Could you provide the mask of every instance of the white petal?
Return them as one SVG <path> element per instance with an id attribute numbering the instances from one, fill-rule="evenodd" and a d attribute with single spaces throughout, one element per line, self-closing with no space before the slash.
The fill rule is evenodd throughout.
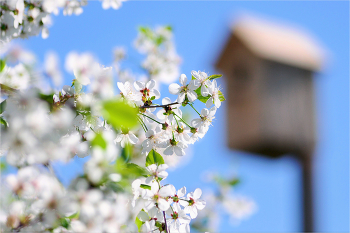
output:
<path id="1" fill-rule="evenodd" d="M 181 89 L 180 85 L 176 83 L 172 83 L 174 84 L 170 84 L 169 87 L 169 91 L 170 93 L 175 95 L 179 94 L 179 93 Z"/>
<path id="2" fill-rule="evenodd" d="M 145 88 L 145 84 L 144 83 L 140 81 L 136 81 L 135 83 L 134 81 L 134 85 L 135 89 L 139 91 Z"/>
<path id="3" fill-rule="evenodd" d="M 179 80 L 182 85 L 185 86 L 187 82 L 187 76 L 185 74 L 181 74 L 180 79 Z"/>
<path id="4" fill-rule="evenodd" d="M 195 200 L 199 199 L 202 194 L 202 193 L 201 189 L 198 188 L 194 191 L 193 196 L 193 197 Z"/>
<path id="5" fill-rule="evenodd" d="M 206 107 L 209 108 L 212 106 L 213 102 L 213 98 L 211 97 L 207 100 L 206 105 Z"/>
<path id="6" fill-rule="evenodd" d="M 138 139 L 133 133 L 129 132 L 128 136 L 129 134 L 130 143 L 135 144 L 138 142 Z"/>
<path id="7" fill-rule="evenodd" d="M 162 99 L 162 104 L 164 105 L 172 103 L 171 102 L 170 98 L 166 97 Z"/>
<path id="8" fill-rule="evenodd" d="M 191 207 L 193 208 L 190 208 L 189 212 L 192 219 L 196 218 L 198 213 L 197 214 L 197 209 L 195 207 Z"/>
<path id="9" fill-rule="evenodd" d="M 187 94 L 188 100 L 191 102 L 195 101 L 197 98 L 197 94 L 193 91 L 188 91 Z"/>
<path id="10" fill-rule="evenodd" d="M 168 169 L 169 166 L 166 164 L 162 164 L 158 166 L 158 170 L 159 172 L 162 171 L 166 171 L 164 170 Z"/>
<path id="11" fill-rule="evenodd" d="M 158 177 L 163 178 L 161 179 L 165 179 L 168 175 L 169 174 L 165 171 L 162 171 L 158 173 Z"/>
<path id="12" fill-rule="evenodd" d="M 175 194 L 175 189 L 173 185 L 166 185 L 168 186 L 163 186 L 159 191 L 159 195 L 162 197 L 167 197 L 171 196 Z"/>
<path id="13" fill-rule="evenodd" d="M 146 87 L 150 90 L 154 88 L 156 83 L 155 80 L 151 79 L 153 80 L 149 80 L 151 81 L 147 82 Z"/>
<path id="14" fill-rule="evenodd" d="M 163 154 L 166 155 L 173 155 L 174 153 L 174 147 L 172 146 L 170 146 L 164 150 Z"/>
<path id="15" fill-rule="evenodd" d="M 209 110 L 205 108 L 201 110 L 201 116 L 205 116 L 204 117 L 209 115 Z"/>
<path id="16" fill-rule="evenodd" d="M 186 154 L 185 153 L 183 149 L 177 146 L 174 146 L 174 150 L 176 155 L 178 156 L 182 156 Z"/>
<path id="17" fill-rule="evenodd" d="M 188 86 L 188 89 L 193 90 L 197 89 L 200 85 L 200 82 L 197 80 L 191 80 Z"/>
<path id="18" fill-rule="evenodd" d="M 201 210 L 205 207 L 206 203 L 205 201 L 201 200 L 197 200 L 195 204 L 198 210 Z"/>
<path id="19" fill-rule="evenodd" d="M 152 93 L 153 95 L 150 96 L 155 96 L 155 99 L 159 99 L 160 97 L 160 92 L 158 90 L 154 89 L 153 88 Z"/>
<path id="20" fill-rule="evenodd" d="M 124 84 L 121 82 L 117 82 L 117 85 L 120 90 L 120 91 L 124 93 L 125 91 Z"/>
<path id="21" fill-rule="evenodd" d="M 184 196 L 185 196 L 186 192 L 186 187 L 185 186 L 183 187 L 177 191 L 178 198 L 179 196 L 180 198 Z"/>
<path id="22" fill-rule="evenodd" d="M 217 110 L 217 109 L 215 106 L 213 107 L 209 110 L 209 116 L 212 117 L 214 116 Z"/>
<path id="23" fill-rule="evenodd" d="M 179 94 L 177 100 L 178 103 L 182 103 L 185 99 L 185 96 L 186 94 L 182 92 L 182 93 Z"/>
<path id="24" fill-rule="evenodd" d="M 202 120 L 198 118 L 196 119 L 195 119 L 191 121 L 191 125 L 196 128 L 197 128 L 201 125 L 202 121 Z"/>
<path id="25" fill-rule="evenodd" d="M 169 209 L 170 205 L 165 199 L 159 199 L 158 202 L 158 206 L 160 210 L 165 211 Z"/>
<path id="26" fill-rule="evenodd" d="M 201 90 L 201 95 L 205 97 L 208 96 L 209 92 L 208 88 L 204 85 L 202 85 Z"/>
<path id="27" fill-rule="evenodd" d="M 194 71 L 191 71 L 192 76 L 197 79 L 200 79 L 199 73 L 193 70 Z"/>
<path id="28" fill-rule="evenodd" d="M 219 108 L 221 106 L 221 102 L 219 98 L 218 97 L 214 99 L 214 103 L 217 108 Z"/>
<path id="29" fill-rule="evenodd" d="M 143 211 L 139 211 L 141 212 L 136 216 L 142 221 L 145 222 L 149 220 L 150 219 L 147 213 Z"/>

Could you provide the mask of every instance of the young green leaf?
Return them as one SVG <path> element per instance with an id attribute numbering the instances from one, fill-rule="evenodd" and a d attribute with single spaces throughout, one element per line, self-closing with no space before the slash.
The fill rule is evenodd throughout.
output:
<path id="1" fill-rule="evenodd" d="M 209 76 L 208 79 L 211 80 L 216 79 L 222 77 L 222 75 L 220 74 L 216 74 Z"/>
<path id="2" fill-rule="evenodd" d="M 140 188 L 151 190 L 151 186 L 143 184 L 142 185 L 141 183 Z"/>
<path id="3" fill-rule="evenodd" d="M 1 101 L 0 108 L 0 113 L 1 115 L 4 111 L 6 107 L 6 101 L 5 99 L 2 103 Z"/>
<path id="4" fill-rule="evenodd" d="M 219 100 L 222 102 L 226 100 L 222 92 L 220 90 L 219 92 Z"/>
<path id="5" fill-rule="evenodd" d="M 6 61 L 1 59 L 0 60 L 0 71 L 1 73 L 4 69 L 6 65 Z"/>
<path id="6" fill-rule="evenodd" d="M 100 133 L 98 133 L 94 136 L 96 137 L 91 141 L 91 144 L 94 148 L 94 146 L 98 146 L 102 148 L 102 149 L 106 149 L 107 148 L 107 144 L 103 137 Z"/>
<path id="7" fill-rule="evenodd" d="M 198 100 L 199 100 L 204 103 L 208 102 L 207 101 L 210 97 L 210 95 L 209 95 L 205 97 L 201 95 L 201 87 L 200 87 L 195 90 L 195 91 L 197 95 Z"/>
<path id="8" fill-rule="evenodd" d="M 156 164 L 158 166 L 162 164 L 164 164 L 164 160 L 162 156 L 158 153 L 152 149 L 149 153 L 146 158 L 146 163 L 145 165 L 146 167 L 152 164 Z"/>
<path id="9" fill-rule="evenodd" d="M 102 103 L 102 116 L 115 128 L 125 127 L 126 128 L 131 128 L 137 125 L 138 124 L 137 115 L 137 109 L 122 101 L 117 99 L 112 99 L 114 100 L 108 100 Z"/>
<path id="10" fill-rule="evenodd" d="M 141 228 L 144 223 L 145 222 L 143 222 L 137 217 L 136 216 L 135 223 L 138 228 L 138 232 L 141 232 Z"/>
<path id="11" fill-rule="evenodd" d="M 0 118 L 0 123 L 6 127 L 8 126 L 7 122 L 1 117 Z"/>

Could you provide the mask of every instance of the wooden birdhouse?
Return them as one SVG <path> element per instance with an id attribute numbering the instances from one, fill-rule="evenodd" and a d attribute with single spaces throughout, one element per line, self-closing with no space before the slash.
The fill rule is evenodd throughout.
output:
<path id="1" fill-rule="evenodd" d="M 313 79 L 313 72 L 320 70 L 323 57 L 323 51 L 312 38 L 305 33 L 292 28 L 261 20 L 250 18 L 243 18 L 236 22 L 232 29 L 230 36 L 216 64 L 216 68 L 223 72 L 226 77 L 227 117 L 229 145 L 231 148 L 260 154 L 275 157 L 288 153 L 293 153 L 299 156 L 308 156 L 313 149 L 315 142 L 315 125 Z"/>

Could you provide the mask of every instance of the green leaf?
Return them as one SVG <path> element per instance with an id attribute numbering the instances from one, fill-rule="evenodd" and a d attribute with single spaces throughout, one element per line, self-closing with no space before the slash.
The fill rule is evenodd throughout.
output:
<path id="1" fill-rule="evenodd" d="M 98 133 L 94 136 L 96 137 L 91 141 L 91 145 L 94 146 L 98 146 L 102 148 L 102 149 L 106 149 L 107 148 L 107 144 L 103 137 L 100 133 Z"/>
<path id="2" fill-rule="evenodd" d="M 102 103 L 102 116 L 115 128 L 125 127 L 126 128 L 131 128 L 137 125 L 138 123 L 137 116 L 137 112 L 138 112 L 136 108 L 131 106 L 123 101 L 116 99 L 112 99 L 114 100 L 108 100 Z"/>
<path id="3" fill-rule="evenodd" d="M 143 222 L 137 217 L 136 216 L 135 223 L 138 228 L 138 232 L 141 232 L 141 228 L 144 223 L 145 222 Z"/>
<path id="4" fill-rule="evenodd" d="M 164 164 L 164 160 L 162 156 L 158 153 L 152 149 L 149 153 L 146 158 L 146 163 L 145 165 L 146 167 L 150 165 L 155 164 L 158 166 L 162 164 Z"/>
<path id="5" fill-rule="evenodd" d="M 67 229 L 68 229 L 68 228 L 70 224 L 70 220 L 65 218 L 61 218 L 60 220 L 61 224 L 61 226 Z"/>
<path id="6" fill-rule="evenodd" d="M 164 28 L 167 29 L 167 30 L 172 32 L 173 30 L 172 26 L 169 25 Z"/>
<path id="7" fill-rule="evenodd" d="M 67 217 L 67 218 L 72 220 L 73 219 L 79 219 L 80 213 L 79 211 L 75 213 Z"/>
<path id="8" fill-rule="evenodd" d="M 212 75 L 208 77 L 210 81 L 211 80 L 216 79 L 222 77 L 222 75 L 220 74 L 215 74 L 213 75 Z"/>
<path id="9" fill-rule="evenodd" d="M 240 180 L 238 178 L 234 178 L 230 180 L 229 179 L 228 183 L 230 186 L 234 186 L 238 184 L 239 182 L 240 184 Z"/>
<path id="10" fill-rule="evenodd" d="M 151 190 L 151 186 L 143 184 L 142 185 L 141 183 L 140 188 Z"/>
<path id="11" fill-rule="evenodd" d="M 4 161 L 0 161 L 0 171 L 3 172 L 7 170 L 7 163 Z"/>
<path id="12" fill-rule="evenodd" d="M 148 174 L 147 170 L 146 169 L 141 167 L 136 164 L 132 163 L 127 163 L 126 166 L 126 171 L 127 171 L 129 176 L 132 175 L 136 177 L 144 176 Z"/>
<path id="13" fill-rule="evenodd" d="M 6 100 L 4 100 L 4 101 L 0 103 L 0 114 L 1 114 L 5 111 L 6 105 Z"/>
<path id="14" fill-rule="evenodd" d="M 123 149 L 122 148 L 121 158 L 125 161 L 123 162 L 127 162 L 129 161 L 132 154 L 133 148 L 131 144 L 127 143 Z"/>
<path id="15" fill-rule="evenodd" d="M 6 60 L 4 60 L 0 59 L 0 71 L 1 73 L 4 69 L 6 65 Z"/>
<path id="16" fill-rule="evenodd" d="M 0 123 L 5 126 L 7 127 L 8 125 L 6 121 L 1 117 L 0 118 Z"/>
<path id="17" fill-rule="evenodd" d="M 42 100 L 48 103 L 50 108 L 51 111 L 53 108 L 53 95 L 55 94 L 51 93 L 53 94 L 47 94 L 39 93 L 39 96 L 38 97 Z"/>
<path id="18" fill-rule="evenodd" d="M 155 100 L 155 98 L 157 97 L 153 96 L 152 95 L 151 100 Z"/>
<path id="19" fill-rule="evenodd" d="M 222 102 L 226 100 L 222 92 L 220 90 L 219 92 L 219 100 Z"/>
<path id="20" fill-rule="evenodd" d="M 151 39 L 153 39 L 154 36 L 152 30 L 148 27 L 139 27 L 139 31 L 147 37 Z"/>
<path id="21" fill-rule="evenodd" d="M 197 94 L 198 101 L 199 100 L 204 103 L 208 102 L 206 101 L 211 97 L 209 95 L 205 97 L 201 95 L 201 87 L 197 88 L 195 91 Z"/>

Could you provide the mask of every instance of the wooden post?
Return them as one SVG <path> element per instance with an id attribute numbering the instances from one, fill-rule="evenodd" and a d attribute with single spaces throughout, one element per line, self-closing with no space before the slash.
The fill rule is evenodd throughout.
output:
<path id="1" fill-rule="evenodd" d="M 313 171 L 312 160 L 312 156 L 313 155 L 309 154 L 302 157 L 301 156 L 301 160 L 303 185 L 302 195 L 303 197 L 303 222 L 304 232 L 313 232 L 314 230 L 314 226 L 313 205 L 314 207 L 313 198 L 313 176 L 312 178 Z"/>

